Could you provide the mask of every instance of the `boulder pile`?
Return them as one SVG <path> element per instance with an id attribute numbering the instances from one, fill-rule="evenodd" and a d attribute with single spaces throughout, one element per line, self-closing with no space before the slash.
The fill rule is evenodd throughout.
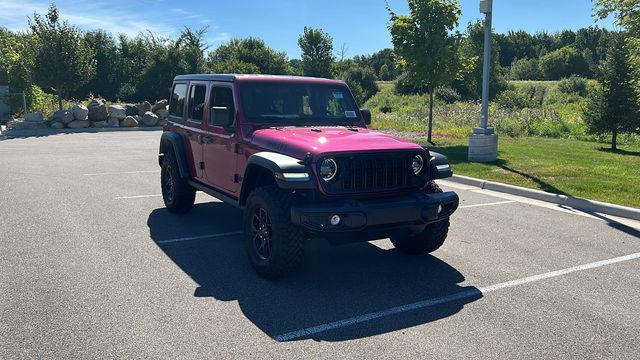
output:
<path id="1" fill-rule="evenodd" d="M 153 105 L 147 101 L 137 104 L 109 104 L 102 98 L 94 98 L 86 106 L 81 103 L 75 104 L 70 108 L 57 111 L 46 121 L 41 113 L 27 113 L 24 119 L 11 120 L 7 124 L 8 129 L 22 130 L 51 128 L 58 129 L 69 128 L 73 129 L 86 128 L 102 128 L 152 126 L 165 126 L 168 116 L 168 101 L 163 99 L 156 101 Z"/>

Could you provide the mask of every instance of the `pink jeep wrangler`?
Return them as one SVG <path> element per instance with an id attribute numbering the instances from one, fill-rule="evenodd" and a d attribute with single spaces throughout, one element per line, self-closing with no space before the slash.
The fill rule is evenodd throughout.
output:
<path id="1" fill-rule="evenodd" d="M 247 251 L 252 265 L 261 276 L 272 278 L 288 275 L 302 262 L 306 239 L 323 238 L 338 243 L 390 238 L 394 246 L 405 253 L 420 254 L 432 252 L 441 247 L 447 236 L 450 215 L 457 209 L 459 201 L 456 193 L 442 191 L 433 180 L 453 175 L 447 159 L 442 155 L 428 151 L 414 143 L 366 129 L 372 118 L 369 110 L 359 110 L 346 83 L 336 80 L 283 76 L 198 74 L 176 76 L 173 83 L 168 121 L 161 138 L 159 153 L 162 193 L 167 210 L 177 213 L 186 213 L 193 207 L 196 189 L 244 210 L 243 226 Z"/>

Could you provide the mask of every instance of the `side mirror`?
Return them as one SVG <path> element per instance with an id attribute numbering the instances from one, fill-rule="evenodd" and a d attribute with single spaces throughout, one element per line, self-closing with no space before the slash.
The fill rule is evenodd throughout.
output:
<path id="1" fill-rule="evenodd" d="M 371 113 L 369 109 L 361 109 L 360 111 L 363 117 L 364 121 L 366 125 L 370 125 L 371 123 L 372 118 Z"/>
<path id="2" fill-rule="evenodd" d="M 233 119 L 231 113 L 227 107 L 212 107 L 210 110 L 210 118 L 211 124 L 215 126 L 228 127 L 233 124 Z"/>

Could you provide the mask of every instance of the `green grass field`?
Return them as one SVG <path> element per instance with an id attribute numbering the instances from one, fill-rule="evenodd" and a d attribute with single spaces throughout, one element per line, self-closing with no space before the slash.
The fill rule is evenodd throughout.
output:
<path id="1" fill-rule="evenodd" d="M 461 139 L 453 139 L 439 140 L 437 146 L 427 147 L 447 155 L 456 174 L 538 189 L 549 192 L 581 197 L 635 207 L 640 207 L 640 146 L 626 146 L 614 154 L 603 144 L 576 140 L 541 138 L 508 138 L 504 137 L 499 139 L 499 160 L 489 164 L 471 163 L 467 161 L 468 141 Z"/>

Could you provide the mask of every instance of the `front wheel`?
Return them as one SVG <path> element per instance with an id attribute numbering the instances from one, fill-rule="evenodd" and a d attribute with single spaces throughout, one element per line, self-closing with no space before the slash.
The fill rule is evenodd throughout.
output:
<path id="1" fill-rule="evenodd" d="M 292 273 L 300 266 L 303 256 L 303 251 L 305 236 L 303 230 L 291 223 L 290 214 L 292 195 L 274 186 L 257 187 L 248 197 L 245 209 L 244 218 L 245 246 L 252 266 L 260 276 L 271 279 L 283 277 Z"/>

